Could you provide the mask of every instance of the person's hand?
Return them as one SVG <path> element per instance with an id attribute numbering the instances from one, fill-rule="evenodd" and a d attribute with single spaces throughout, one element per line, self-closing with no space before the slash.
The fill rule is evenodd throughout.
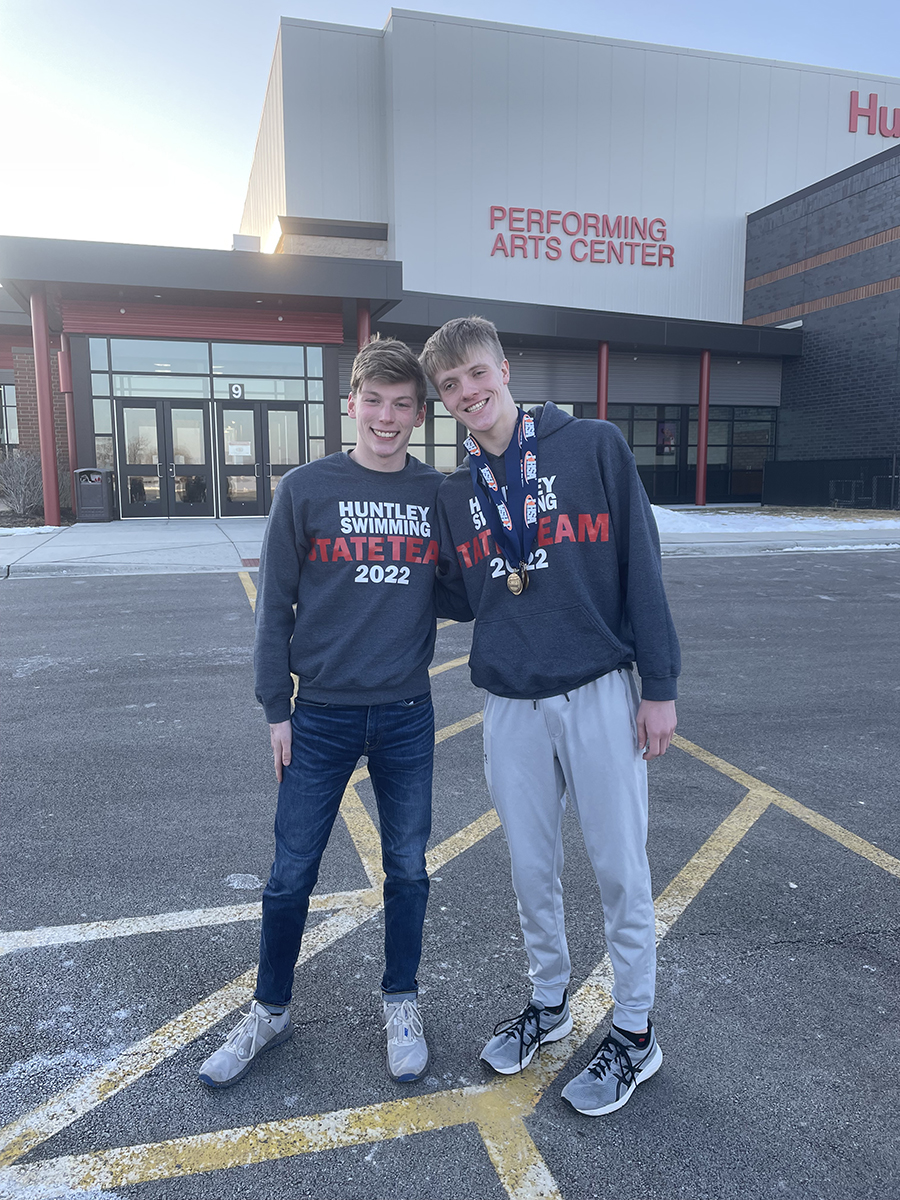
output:
<path id="1" fill-rule="evenodd" d="M 643 759 L 649 761 L 664 754 L 668 748 L 677 723 L 675 701 L 657 701 L 642 699 L 636 717 L 638 743 L 640 748 L 644 748 Z"/>
<path id="2" fill-rule="evenodd" d="M 292 734 L 292 722 L 288 720 L 283 722 L 270 724 L 270 739 L 273 752 L 275 771 L 278 782 L 282 782 L 283 772 L 283 767 L 290 764 L 291 760 Z"/>

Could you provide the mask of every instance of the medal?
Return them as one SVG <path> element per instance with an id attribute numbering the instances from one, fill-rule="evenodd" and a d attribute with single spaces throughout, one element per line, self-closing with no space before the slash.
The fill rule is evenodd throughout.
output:
<path id="1" fill-rule="evenodd" d="M 520 563 L 519 569 L 510 572 L 507 576 L 507 586 L 510 592 L 516 596 L 520 595 L 527 589 L 529 581 L 527 570 L 524 563 Z"/>

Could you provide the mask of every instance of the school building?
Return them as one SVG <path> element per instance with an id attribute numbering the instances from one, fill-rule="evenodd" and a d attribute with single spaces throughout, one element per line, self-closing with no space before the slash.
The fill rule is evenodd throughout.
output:
<path id="1" fill-rule="evenodd" d="M 285 18 L 281 21 L 240 228 L 229 251 L 0 236 L 0 450 L 42 454 L 47 520 L 58 519 L 57 467 L 110 467 L 120 517 L 264 515 L 281 473 L 355 441 L 346 406 L 350 369 L 358 345 L 374 332 L 401 337 L 417 349 L 445 319 L 477 312 L 495 321 L 510 361 L 512 395 L 525 406 L 552 400 L 578 416 L 610 419 L 625 432 L 654 503 L 748 502 L 900 505 L 900 224 L 900 80 L 832 69 L 393 9 L 383 30 Z M 461 432 L 432 397 L 412 451 L 447 472 L 461 460 Z"/>

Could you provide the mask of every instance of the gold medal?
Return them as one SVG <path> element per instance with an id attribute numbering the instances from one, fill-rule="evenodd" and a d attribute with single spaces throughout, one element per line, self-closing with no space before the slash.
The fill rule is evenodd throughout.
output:
<path id="1" fill-rule="evenodd" d="M 526 567 L 523 562 L 518 570 L 511 571 L 507 576 L 507 586 L 509 590 L 513 595 L 518 596 L 522 594 L 527 587 L 529 581 Z"/>

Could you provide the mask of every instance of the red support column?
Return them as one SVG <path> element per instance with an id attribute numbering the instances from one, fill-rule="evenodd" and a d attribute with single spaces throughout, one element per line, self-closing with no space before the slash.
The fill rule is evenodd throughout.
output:
<path id="1" fill-rule="evenodd" d="M 371 320 L 369 302 L 362 300 L 357 300 L 357 334 L 358 350 L 361 350 L 369 341 L 371 334 Z"/>
<path id="2" fill-rule="evenodd" d="M 65 402 L 69 467 L 71 490 L 71 501 L 73 513 L 75 509 L 75 487 L 74 472 L 77 466 L 77 450 L 75 436 L 74 402 L 69 339 L 67 333 L 61 335 L 61 349 L 58 354 L 60 389 L 64 396 Z"/>
<path id="3" fill-rule="evenodd" d="M 606 420 L 608 411 L 609 343 L 602 340 L 598 345 L 598 370 L 597 393 L 597 419 Z"/>
<path id="4" fill-rule="evenodd" d="M 47 525 L 60 526 L 61 522 L 54 423 L 52 382 L 50 360 L 49 332 L 45 291 L 41 289 L 31 293 L 30 302 L 35 367 L 38 419 L 43 488 L 44 520 Z"/>
<path id="5" fill-rule="evenodd" d="M 695 502 L 697 506 L 706 506 L 706 496 L 709 418 L 710 373 L 711 355 L 709 350 L 701 351 L 698 408 L 697 441 L 697 466 Z"/>

